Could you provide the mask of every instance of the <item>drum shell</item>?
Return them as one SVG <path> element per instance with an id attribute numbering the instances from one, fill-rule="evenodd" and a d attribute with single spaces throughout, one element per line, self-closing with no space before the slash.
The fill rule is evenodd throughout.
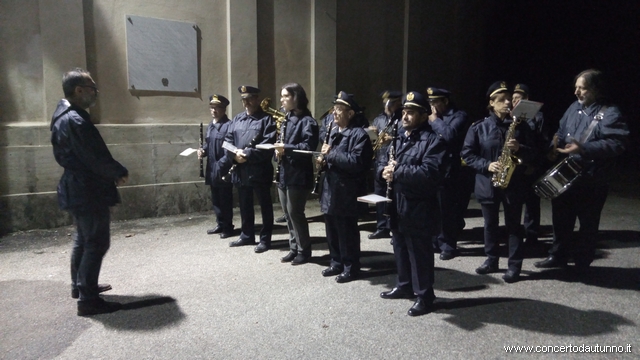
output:
<path id="1" fill-rule="evenodd" d="M 533 187 L 536 194 L 543 199 L 553 199 L 560 195 L 570 188 L 573 183 L 580 177 L 582 169 L 581 165 L 574 157 L 569 157 L 562 160 L 552 168 L 544 175 L 534 183 Z"/>

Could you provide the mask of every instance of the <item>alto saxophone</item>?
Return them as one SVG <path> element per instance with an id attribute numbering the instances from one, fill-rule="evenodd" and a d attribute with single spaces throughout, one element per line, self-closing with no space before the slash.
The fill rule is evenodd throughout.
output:
<path id="1" fill-rule="evenodd" d="M 497 172 L 492 175 L 492 184 L 494 187 L 504 189 L 508 187 L 510 179 L 517 165 L 522 164 L 522 160 L 514 155 L 507 145 L 509 141 L 515 137 L 515 127 L 520 124 L 523 119 L 514 117 L 512 122 L 509 127 L 505 139 L 502 152 L 497 161 L 501 164 L 501 171 Z"/>

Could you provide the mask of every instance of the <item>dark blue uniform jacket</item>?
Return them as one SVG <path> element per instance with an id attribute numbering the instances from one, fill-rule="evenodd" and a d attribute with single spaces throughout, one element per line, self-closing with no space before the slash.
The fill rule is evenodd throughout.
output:
<path id="1" fill-rule="evenodd" d="M 225 137 L 231 122 L 226 115 L 216 123 L 210 122 L 207 129 L 203 145 L 204 154 L 207 158 L 207 162 L 205 172 L 205 184 L 216 186 L 232 186 L 231 182 L 226 182 L 222 180 L 222 176 L 226 175 L 234 162 L 227 156 L 227 151 L 222 148 Z"/>
<path id="2" fill-rule="evenodd" d="M 358 215 L 358 208 L 357 197 L 366 193 L 366 173 L 370 169 L 373 153 L 371 142 L 369 136 L 365 130 L 358 126 L 348 127 L 341 132 L 338 131 L 338 127 L 334 126 L 330 136 L 331 149 L 325 157 L 326 163 L 326 169 L 322 192 L 320 200 L 322 213 L 331 215 L 354 217 Z"/>
<path id="3" fill-rule="evenodd" d="M 316 120 L 309 116 L 304 116 L 301 118 L 290 112 L 286 118 L 282 126 L 284 130 L 281 135 L 283 140 L 285 153 L 281 160 L 280 169 L 280 179 L 278 179 L 278 186 L 283 189 L 288 186 L 307 188 L 313 188 L 314 182 L 313 172 L 314 172 L 312 155 L 295 152 L 293 150 L 301 150 L 314 151 L 317 149 L 319 140 L 319 129 Z"/>
<path id="4" fill-rule="evenodd" d="M 591 134 L 582 145 L 583 151 L 581 155 L 574 155 L 584 166 L 580 182 L 588 184 L 603 184 L 610 180 L 614 173 L 615 157 L 623 153 L 627 144 L 629 133 L 627 125 L 624 121 L 618 108 L 612 105 L 605 108 L 602 103 L 595 102 L 585 109 L 576 101 L 567 110 L 561 119 L 557 133 L 558 137 L 558 148 L 563 148 L 572 137 L 578 140 L 598 113 L 603 113 L 603 118 L 597 124 Z"/>
<path id="5" fill-rule="evenodd" d="M 255 114 L 249 115 L 245 112 L 240 113 L 234 117 L 229 127 L 225 140 L 234 145 L 239 149 L 243 149 L 247 159 L 246 163 L 238 164 L 232 176 L 232 182 L 237 185 L 246 186 L 264 185 L 269 184 L 273 181 L 273 167 L 271 161 L 273 154 L 273 149 L 268 150 L 255 148 L 255 145 L 262 144 L 271 144 L 275 143 L 276 137 L 276 127 L 272 117 L 259 109 Z M 234 158 L 234 154 L 229 152 L 227 154 L 230 160 Z"/>
<path id="6" fill-rule="evenodd" d="M 57 188 L 58 200 L 61 209 L 88 210 L 105 206 L 112 206 L 119 202 L 119 195 L 114 181 L 128 175 L 128 170 L 113 158 L 99 132 L 90 119 L 90 115 L 84 110 L 71 104 L 64 98 L 59 102 L 52 118 L 51 131 L 51 140 L 54 156 L 57 162 L 65 169 Z"/>
<path id="7" fill-rule="evenodd" d="M 442 118 L 438 118 L 430 123 L 431 127 L 436 134 L 444 140 L 447 145 L 447 155 L 449 167 L 445 173 L 445 177 L 455 176 L 460 171 L 461 163 L 459 157 L 466 133 L 470 125 L 468 119 L 466 112 L 452 108 L 449 108 L 446 113 L 442 115 Z"/>
<path id="8" fill-rule="evenodd" d="M 407 234 L 424 235 L 428 230 L 432 235 L 437 228 L 437 220 L 439 216 L 439 206 L 437 198 L 438 187 L 442 181 L 446 165 L 446 143 L 433 131 L 426 120 L 422 125 L 407 135 L 403 128 L 399 128 L 397 137 L 392 143 L 394 147 L 396 165 L 393 176 L 392 187 L 391 225 L 392 229 L 399 229 Z M 381 180 L 384 167 L 389 162 L 386 153 L 384 157 L 385 163 L 377 166 L 377 177 Z"/>
<path id="9" fill-rule="evenodd" d="M 462 150 L 461 155 L 467 164 L 476 171 L 475 194 L 478 202 L 488 204 L 501 201 L 505 195 L 508 202 L 523 202 L 526 192 L 525 166 L 516 166 L 507 188 L 503 190 L 493 187 L 491 180 L 493 173 L 488 170 L 489 164 L 498 160 L 502 152 L 507 132 L 512 120 L 508 119 L 501 121 L 493 112 L 491 115 L 471 125 L 467 133 Z M 534 146 L 533 134 L 526 122 L 522 122 L 515 128 L 515 138 L 520 144 L 519 150 L 515 153 L 525 164 L 532 161 L 536 155 L 536 150 Z"/>

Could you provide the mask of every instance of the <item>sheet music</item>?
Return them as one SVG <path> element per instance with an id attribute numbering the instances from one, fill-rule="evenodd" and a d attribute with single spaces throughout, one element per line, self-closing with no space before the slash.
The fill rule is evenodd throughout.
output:
<path id="1" fill-rule="evenodd" d="M 301 150 L 295 149 L 297 150 L 293 150 L 293 152 L 301 153 L 306 154 L 317 154 L 315 155 L 321 154 L 321 152 L 317 152 L 308 150 Z"/>
<path id="2" fill-rule="evenodd" d="M 229 151 L 234 152 L 237 150 L 237 147 L 230 143 L 226 141 L 224 141 L 222 145 L 222 149 L 223 148 Z"/>
<path id="3" fill-rule="evenodd" d="M 382 202 L 391 202 L 392 200 L 382 196 L 375 194 L 370 194 L 365 196 L 357 197 L 357 201 L 362 202 L 373 204 L 379 203 Z"/>
<path id="4" fill-rule="evenodd" d="M 512 110 L 511 115 L 517 118 L 523 117 L 527 119 L 531 119 L 538 113 L 543 104 L 544 103 L 527 100 L 521 100 L 516 107 Z"/>
<path id="5" fill-rule="evenodd" d="M 184 156 L 188 156 L 193 153 L 198 151 L 196 150 L 198 149 L 188 148 L 187 148 L 178 155 Z"/>
<path id="6" fill-rule="evenodd" d="M 262 149 L 269 150 L 274 148 L 275 147 L 274 144 L 266 143 L 268 144 L 258 144 L 254 147 L 257 149 Z"/>

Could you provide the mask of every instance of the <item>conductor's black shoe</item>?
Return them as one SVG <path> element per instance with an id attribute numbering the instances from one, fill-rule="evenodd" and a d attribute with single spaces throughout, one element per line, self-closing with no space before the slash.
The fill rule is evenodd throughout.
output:
<path id="1" fill-rule="evenodd" d="M 308 262 L 311 256 L 306 255 L 302 254 L 297 254 L 297 256 L 291 261 L 291 265 L 300 265 L 304 264 Z"/>
<path id="2" fill-rule="evenodd" d="M 380 293 L 380 297 L 384 299 L 412 299 L 416 297 L 412 290 L 405 289 L 398 287 L 396 287 L 392 289 L 392 290 Z"/>
<path id="3" fill-rule="evenodd" d="M 325 277 L 328 277 L 336 275 L 341 274 L 343 270 L 340 268 L 332 266 L 330 266 L 322 271 L 322 275 Z"/>
<path id="4" fill-rule="evenodd" d="M 475 270 L 477 274 L 483 275 L 496 272 L 499 270 L 497 262 L 493 261 L 487 259 L 482 265 Z"/>
<path id="5" fill-rule="evenodd" d="M 430 303 L 426 301 L 422 298 L 418 297 L 415 302 L 413 306 L 409 309 L 407 314 L 410 316 L 417 316 L 424 315 L 432 311 L 432 303 Z"/>
<path id="6" fill-rule="evenodd" d="M 534 265 L 537 268 L 550 268 L 563 267 L 567 266 L 567 260 L 565 259 L 561 259 L 557 256 L 553 255 L 550 255 L 545 259 L 541 261 L 535 262 Z"/>
<path id="7" fill-rule="evenodd" d="M 255 240 L 243 239 L 237 239 L 237 240 L 230 242 L 229 245 L 231 247 L 236 247 L 250 245 L 254 245 L 256 244 Z"/>
<path id="8" fill-rule="evenodd" d="M 270 249 L 270 245 L 269 245 L 265 243 L 261 242 L 254 248 L 254 252 L 257 253 L 262 253 L 267 251 Z"/>
<path id="9" fill-rule="evenodd" d="M 352 271 L 346 271 L 341 273 L 335 278 L 335 282 L 342 283 L 346 283 L 351 281 L 356 280 L 358 274 Z"/>
<path id="10" fill-rule="evenodd" d="M 391 237 L 390 232 L 389 230 L 379 230 L 381 229 L 377 230 L 373 233 L 369 235 L 368 236 L 369 239 L 374 239 L 389 238 Z"/>
<path id="11" fill-rule="evenodd" d="M 286 223 L 286 219 L 285 215 L 283 215 L 275 219 L 275 222 L 278 223 Z"/>
<path id="12" fill-rule="evenodd" d="M 446 252 L 442 252 L 439 256 L 439 259 L 445 261 L 450 260 L 456 257 L 456 253 L 455 252 L 447 251 Z"/>
<path id="13" fill-rule="evenodd" d="M 219 225 L 215 226 L 217 227 L 207 230 L 207 234 L 211 235 L 212 234 L 218 234 L 223 232 L 223 230 L 221 226 Z"/>
<path id="14" fill-rule="evenodd" d="M 511 270 L 507 270 L 507 272 L 502 276 L 503 280 L 507 283 L 513 283 L 519 281 L 520 277 L 520 273 L 517 271 Z"/>
<path id="15" fill-rule="evenodd" d="M 233 236 L 233 231 L 227 231 L 229 232 L 224 232 L 220 233 L 219 237 L 222 239 L 228 238 Z"/>
<path id="16" fill-rule="evenodd" d="M 112 289 L 112 286 L 109 284 L 98 284 L 98 293 L 100 293 L 108 291 Z M 75 299 L 78 299 L 79 297 L 79 291 L 76 287 L 76 289 L 72 289 L 71 293 L 71 297 Z"/>
<path id="17" fill-rule="evenodd" d="M 115 302 L 108 302 L 100 298 L 94 300 L 78 301 L 77 310 L 77 316 L 87 316 L 107 313 L 111 313 L 119 310 L 122 308 L 122 304 Z"/>
<path id="18" fill-rule="evenodd" d="M 289 253 L 280 259 L 282 263 L 290 262 L 293 260 L 294 260 L 297 255 L 297 251 L 290 250 Z"/>

